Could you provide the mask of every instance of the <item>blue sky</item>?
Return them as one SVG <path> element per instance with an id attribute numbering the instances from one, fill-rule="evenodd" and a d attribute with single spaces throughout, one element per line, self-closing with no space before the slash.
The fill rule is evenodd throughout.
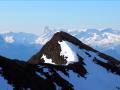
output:
<path id="1" fill-rule="evenodd" d="M 20 31 L 36 33 L 41 33 L 43 29 L 45 26 L 49 26 L 55 28 L 67 28 L 71 29 L 76 28 L 74 29 L 89 28 L 111 28 L 120 30 L 120 1 L 114 0 L 100 0 L 102 1 L 94 0 L 60 0 L 62 1 L 54 0 L 40 0 L 42 1 L 36 0 L 15 0 L 1 0 L 0 3 L 0 32 L 3 31 Z"/>

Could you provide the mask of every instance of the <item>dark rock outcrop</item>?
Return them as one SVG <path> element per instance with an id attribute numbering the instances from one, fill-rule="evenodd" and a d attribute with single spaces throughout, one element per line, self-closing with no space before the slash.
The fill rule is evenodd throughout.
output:
<path id="1" fill-rule="evenodd" d="M 68 68 L 64 67 L 56 66 L 48 64 L 44 64 L 42 63 L 38 65 L 40 66 L 34 65 L 32 65 L 22 61 L 7 59 L 9 58 L 1 57 L 0 55 L 0 66 L 2 69 L 0 72 L 1 76 L 2 76 L 6 79 L 7 79 L 9 84 L 11 84 L 14 88 L 14 90 L 25 90 L 29 89 L 34 90 L 56 90 L 56 88 L 55 84 L 61 86 L 62 88 L 62 90 L 73 90 L 72 86 L 69 82 L 65 80 L 58 74 L 57 73 L 58 70 L 62 72 L 64 72 L 64 70 Z M 44 71 L 44 69 L 48 69 L 50 71 L 48 72 Z"/>

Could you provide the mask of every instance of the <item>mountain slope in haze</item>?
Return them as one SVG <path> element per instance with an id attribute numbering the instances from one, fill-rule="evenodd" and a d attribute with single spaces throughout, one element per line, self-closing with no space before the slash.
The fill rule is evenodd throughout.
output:
<path id="1" fill-rule="evenodd" d="M 33 44 L 38 36 L 34 34 L 31 34 L 31 33 L 25 33 L 25 32 L 5 32 L 5 33 L 0 33 L 0 35 L 7 42 L 8 41 L 8 43 L 11 43 L 8 40 L 12 39 L 11 40 L 13 39 L 13 42 L 12 43 L 20 43 L 20 44 L 26 44 L 27 43 L 27 44 Z M 8 39 L 8 40 L 7 40 Z"/>
<path id="2" fill-rule="evenodd" d="M 39 44 L 39 45 L 35 43 L 35 41 L 37 37 L 36 35 L 28 33 L 18 32 L 20 33 L 9 32 L 7 33 L 0 33 L 0 55 L 13 59 L 27 60 L 28 59 L 39 50 L 42 46 Z"/>
<path id="3" fill-rule="evenodd" d="M 13 59 L 19 59 L 24 61 L 25 60 L 29 59 L 31 56 L 32 55 L 36 53 L 36 51 L 37 51 L 42 47 L 40 45 L 36 45 L 32 44 L 28 45 L 18 44 L 9 44 L 5 43 L 1 45 L 0 46 L 0 55 Z"/>
<path id="4" fill-rule="evenodd" d="M 0 35 L 0 42 L 3 43 L 4 43 L 4 41 L 2 37 Z"/>
<path id="5" fill-rule="evenodd" d="M 0 73 L 2 77 L 4 77 L 13 88 L 15 90 L 91 90 L 119 90 L 120 88 L 120 61 L 119 61 L 112 57 L 102 53 L 98 51 L 83 43 L 79 40 L 73 36 L 65 32 L 58 32 L 54 34 L 54 35 L 42 48 L 38 53 L 31 57 L 31 59 L 26 62 L 17 60 L 13 60 L 0 56 Z"/>

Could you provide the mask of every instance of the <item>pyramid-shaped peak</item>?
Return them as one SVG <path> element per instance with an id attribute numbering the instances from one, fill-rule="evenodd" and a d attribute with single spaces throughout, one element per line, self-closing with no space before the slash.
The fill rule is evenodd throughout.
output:
<path id="1" fill-rule="evenodd" d="M 56 33 L 55 33 L 51 39 L 51 40 L 48 41 L 42 48 L 38 53 L 33 56 L 32 57 L 32 58 L 27 62 L 32 64 L 47 63 L 57 65 L 67 65 L 79 63 L 79 64 L 81 63 L 85 60 L 91 60 L 91 59 L 96 61 L 96 57 L 99 60 L 106 62 L 104 63 L 108 62 L 111 63 L 115 63 L 115 65 L 118 65 L 119 63 L 117 60 L 96 50 L 85 44 L 80 41 L 80 40 L 73 36 L 65 32 L 61 31 Z"/>
<path id="2" fill-rule="evenodd" d="M 82 59 L 79 54 L 80 54 L 80 51 L 82 54 L 83 50 L 81 49 L 83 49 L 91 51 L 97 52 L 97 51 L 88 46 L 83 43 L 78 39 L 71 35 L 63 31 L 62 31 L 55 33 L 51 39 L 51 40 L 48 41 L 38 53 L 31 58 L 28 62 L 33 64 L 37 64 L 41 62 L 60 65 L 62 64 L 63 65 L 67 65 L 73 63 L 79 62 L 80 60 L 78 59 L 81 59 L 82 61 Z"/>

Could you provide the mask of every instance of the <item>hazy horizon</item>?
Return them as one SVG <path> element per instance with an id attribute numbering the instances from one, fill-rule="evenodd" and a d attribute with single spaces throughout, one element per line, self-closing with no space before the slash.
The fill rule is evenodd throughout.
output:
<path id="1" fill-rule="evenodd" d="M 19 1 L 12 0 L 8 1 L 7 0 L 3 1 L 0 1 L 0 32 L 10 31 L 21 32 L 26 32 L 38 34 L 39 33 L 40 35 L 42 31 L 43 33 L 44 27 L 48 26 L 51 28 L 56 28 L 75 29 L 79 29 L 93 28 L 97 29 L 106 28 L 112 28 L 116 30 L 120 30 L 120 10 L 120 1 L 109 0 L 107 1 L 101 0 L 103 1 L 93 0 L 89 1 L 85 0 L 86 1 L 80 0 L 82 1 L 73 0 L 69 0 L 61 1 L 53 0 L 47 1 L 49 0 L 42 1 L 44 0 L 39 1 L 35 0 L 36 1 L 31 0 L 23 1 L 25 0 Z"/>

